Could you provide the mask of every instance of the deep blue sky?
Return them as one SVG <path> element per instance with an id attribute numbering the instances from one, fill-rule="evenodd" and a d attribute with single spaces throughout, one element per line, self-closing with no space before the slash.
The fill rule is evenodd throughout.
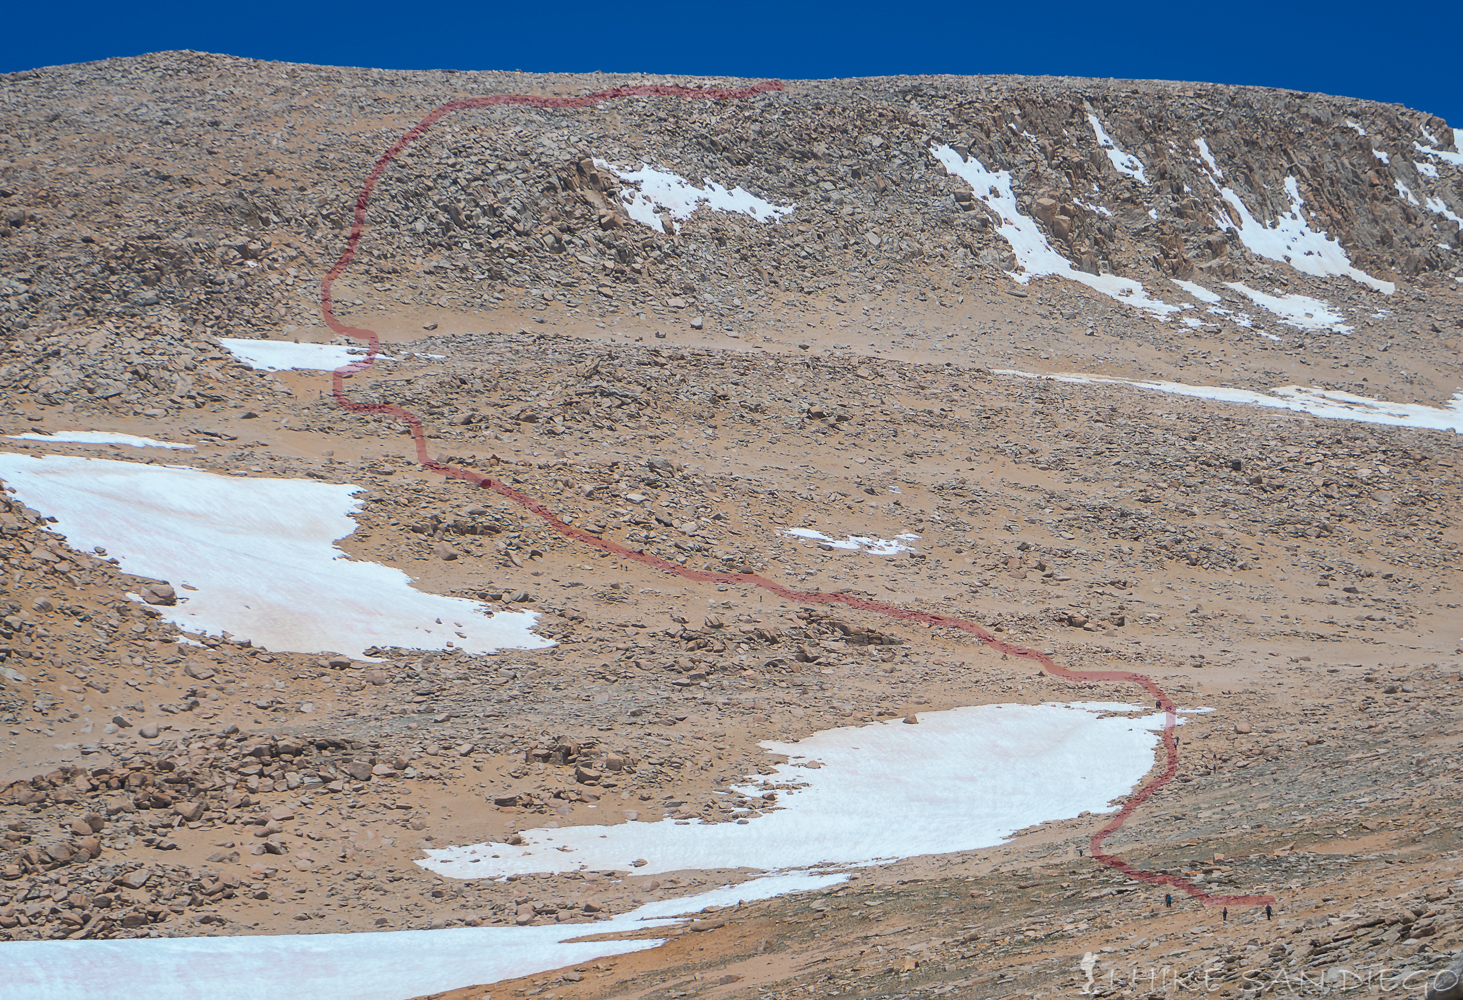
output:
<path id="1" fill-rule="evenodd" d="M 1463 73 L 1459 69 L 1463 14 L 1446 15 L 1451 4 L 1432 4 L 1424 17 L 1405 16 L 1402 8 L 1341 2 L 1322 4 L 1244 0 L 1173 3 L 1017 0 L 994 4 L 924 0 L 833 5 L 799 0 L 745 4 L 560 0 L 512 5 L 493 2 L 240 3 L 219 0 L 44 3 L 18 1 L 5 16 L 0 72 L 179 48 L 310 63 L 406 68 L 636 71 L 794 78 L 937 73 L 1006 73 L 1168 79 L 1263 85 L 1397 102 L 1440 115 L 1463 128 Z"/>

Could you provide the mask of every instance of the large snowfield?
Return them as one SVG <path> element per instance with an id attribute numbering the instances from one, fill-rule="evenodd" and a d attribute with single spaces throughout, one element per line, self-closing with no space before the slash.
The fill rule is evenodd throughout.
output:
<path id="1" fill-rule="evenodd" d="M 997 844 L 1017 830 L 1035 823 L 1110 810 L 1112 800 L 1127 793 L 1151 768 L 1164 716 L 1119 703 L 990 705 L 923 714 L 915 724 L 897 721 L 823 731 L 798 743 L 766 742 L 763 747 L 790 760 L 743 791 L 760 795 L 763 785 L 781 785 L 781 808 L 741 823 L 679 825 L 676 821 L 529 830 L 520 848 L 498 843 L 431 851 L 423 866 L 446 877 L 479 879 L 586 868 L 648 875 L 683 870 L 754 869 L 773 873 L 703 893 L 652 903 L 608 920 L 581 924 L 342 934 L 16 942 L 5 945 L 6 1000 L 100 1000 L 131 995 L 143 981 L 150 1000 L 191 1000 L 199 996 L 289 996 L 297 1000 L 392 1000 L 474 984 L 487 984 L 657 946 L 663 939 L 576 941 L 676 925 L 675 916 L 833 886 L 849 878 L 848 868 L 923 854 L 979 849 Z"/>
<path id="2" fill-rule="evenodd" d="M 232 636 L 269 649 L 343 653 L 360 658 L 372 646 L 441 650 L 453 645 L 474 652 L 552 645 L 529 630 L 538 617 L 530 611 L 487 612 L 476 602 L 422 592 L 397 568 L 349 559 L 334 543 L 356 530 L 350 516 L 359 487 L 298 480 L 226 476 L 185 468 L 79 457 L 0 454 L 0 475 L 25 503 L 57 520 L 54 529 L 79 551 L 102 547 L 129 573 L 170 582 L 179 597 L 177 605 L 156 610 L 188 633 Z"/>
<path id="3" fill-rule="evenodd" d="M 578 937 L 621 934 L 676 925 L 673 916 L 834 885 L 847 877 L 840 874 L 796 873 L 759 879 L 689 897 L 650 904 L 607 921 L 584 924 L 449 929 L 349 934 L 321 934 L 5 943 L 0 968 L 0 995 L 7 1000 L 120 1000 L 144 994 L 148 1000 L 204 1000 L 238 997 L 299 1000 L 396 1000 L 477 984 L 492 983 L 597 959 L 657 947 L 663 939 L 576 941 Z"/>
<path id="4" fill-rule="evenodd" d="M 440 875 L 467 879 L 581 870 L 636 870 L 639 874 L 740 868 L 773 871 L 827 863 L 852 865 L 991 847 L 1027 825 L 1108 810 L 1113 799 L 1129 792 L 1152 766 L 1164 715 L 1104 715 L 1114 707 L 1135 711 L 1129 706 L 1066 704 L 976 706 L 921 714 L 914 725 L 899 720 L 826 730 L 796 743 L 763 742 L 768 752 L 790 758 L 761 781 L 732 790 L 759 797 L 765 786 L 796 784 L 803 787 L 777 792 L 779 808 L 741 823 L 631 823 L 522 831 L 523 846 L 494 843 L 430 850 L 419 864 Z"/>

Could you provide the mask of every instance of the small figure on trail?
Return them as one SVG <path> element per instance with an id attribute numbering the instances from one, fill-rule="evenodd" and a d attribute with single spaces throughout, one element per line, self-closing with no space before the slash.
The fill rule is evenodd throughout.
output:
<path id="1" fill-rule="evenodd" d="M 1273 915 L 1271 904 L 1267 904 L 1265 908 L 1265 913 L 1267 921 L 1271 920 Z"/>
<path id="2" fill-rule="evenodd" d="M 1227 907 L 1222 909 L 1222 918 L 1224 922 L 1227 922 Z"/>
<path id="3" fill-rule="evenodd" d="M 1165 908 L 1171 908 L 1173 900 L 1172 894 L 1166 894 L 1165 899 Z"/>

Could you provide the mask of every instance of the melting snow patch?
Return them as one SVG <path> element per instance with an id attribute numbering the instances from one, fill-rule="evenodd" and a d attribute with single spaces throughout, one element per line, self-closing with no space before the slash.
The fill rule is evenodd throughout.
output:
<path id="1" fill-rule="evenodd" d="M 1373 149 L 1372 151 L 1375 157 L 1383 163 L 1389 165 L 1390 165 L 1390 159 L 1389 154 L 1384 151 L 1377 149 Z"/>
<path id="2" fill-rule="evenodd" d="M 645 859 L 639 874 L 743 867 L 768 871 L 824 863 L 855 864 L 991 847 L 1032 823 L 1076 816 L 1083 811 L 1110 812 L 1112 799 L 1128 793 L 1150 768 L 1165 716 L 1151 712 L 1139 718 L 1104 715 L 1112 706 L 1007 704 L 920 713 L 918 726 L 895 721 L 823 731 L 796 743 L 764 742 L 763 747 L 790 760 L 759 781 L 800 787 L 779 792 L 779 809 L 740 823 L 678 825 L 674 820 L 522 831 L 523 845 L 492 844 L 431 850 L 420 865 L 440 875 L 459 878 L 497 877 L 520 873 L 629 869 L 632 860 Z M 754 798 L 763 792 L 761 783 L 735 789 Z M 1123 704 L 1120 712 L 1142 711 Z"/>
<path id="3" fill-rule="evenodd" d="M 1021 214 L 1012 190 L 1010 173 L 1006 171 L 989 172 L 977 158 L 964 159 L 948 145 L 931 147 L 931 153 L 949 172 L 968 183 L 975 196 L 989 205 L 1001 219 L 999 230 L 1018 260 L 1019 272 L 1007 272 L 1012 279 L 1024 285 L 1037 276 L 1055 275 L 1079 282 L 1122 303 L 1162 316 L 1179 311 L 1180 307 L 1149 297 L 1140 282 L 1110 274 L 1094 275 L 1075 269 L 1068 260 L 1052 248 L 1034 220 Z"/>
<path id="4" fill-rule="evenodd" d="M 340 345 L 226 338 L 220 338 L 221 345 L 254 369 L 267 371 L 310 370 L 332 371 L 350 365 L 358 365 L 364 368 L 365 352 L 363 348 Z M 395 360 L 378 354 L 376 360 L 387 361 Z"/>
<path id="5" fill-rule="evenodd" d="M 1414 166 L 1420 175 L 1431 178 L 1436 178 L 1439 176 L 1437 168 L 1434 164 L 1420 162 L 1414 162 Z"/>
<path id="6" fill-rule="evenodd" d="M 1192 328 L 1197 328 L 1204 325 L 1203 320 L 1195 317 L 1186 317 L 1182 319 L 1182 323 L 1187 327 Z"/>
<path id="7" fill-rule="evenodd" d="M 1433 197 L 1426 197 L 1425 204 L 1429 210 L 1446 218 L 1457 224 L 1463 229 L 1463 219 L 1449 209 L 1446 203 L 1439 198 Z"/>
<path id="8" fill-rule="evenodd" d="M 1100 146 L 1105 152 L 1117 171 L 1133 178 L 1146 185 L 1147 183 L 1142 162 L 1136 157 L 1121 150 L 1109 136 L 1095 114 L 1089 113 L 1087 117 Z"/>
<path id="9" fill-rule="evenodd" d="M 1106 207 L 1085 202 L 1078 198 L 1074 198 L 1074 203 L 1081 207 L 1109 218 L 1114 216 L 1113 211 Z"/>
<path id="10" fill-rule="evenodd" d="M 195 1000 L 199 997 L 244 995 L 288 997 L 292 1000 L 391 1000 L 447 991 L 473 983 L 493 983 L 657 947 L 664 939 L 647 938 L 583 941 L 582 937 L 625 934 L 680 924 L 673 916 L 800 892 L 823 889 L 847 880 L 847 875 L 798 873 L 757 879 L 695 895 L 651 903 L 606 921 L 525 927 L 489 927 L 347 934 L 308 934 L 74 941 L 27 941 L 6 943 L 6 1000 L 89 1000 L 122 995 L 117 984 L 147 982 L 149 1000 Z"/>
<path id="11" fill-rule="evenodd" d="M 1414 205 L 1419 205 L 1418 201 L 1409 188 L 1401 180 L 1395 180 L 1395 186 L 1399 193 L 1405 200 Z"/>
<path id="12" fill-rule="evenodd" d="M 1432 149 L 1414 142 L 1414 147 L 1420 152 L 1437 158 L 1456 166 L 1463 166 L 1463 151 L 1449 151 Z M 1454 130 L 1456 139 L 1455 144 L 1459 146 L 1459 150 L 1463 150 L 1463 130 Z"/>
<path id="13" fill-rule="evenodd" d="M 907 551 L 912 551 L 912 547 L 904 543 L 918 539 L 920 536 L 908 533 L 900 534 L 894 540 L 859 536 L 849 536 L 843 540 L 837 540 L 813 529 L 803 528 L 795 528 L 787 530 L 786 535 L 820 542 L 830 548 L 854 551 L 861 551 L 876 555 L 893 555 Z"/>
<path id="14" fill-rule="evenodd" d="M 164 442 L 149 438 L 119 432 L 62 431 L 49 434 L 42 434 L 31 432 L 7 436 L 10 440 L 35 440 L 62 443 L 109 445 L 111 444 L 131 446 L 136 448 L 153 447 L 171 450 L 193 450 L 194 446 L 185 444 Z"/>
<path id="15" fill-rule="evenodd" d="M 1293 385 L 1274 388 L 1273 395 L 1241 389 L 1213 386 L 1198 386 L 1158 380 L 1148 381 L 1087 374 L 1052 374 L 1030 373 L 1017 370 L 995 370 L 996 374 L 1080 384 L 1117 385 L 1238 404 L 1253 405 L 1304 412 L 1318 417 L 1421 429 L 1463 432 L 1463 392 L 1457 393 L 1445 407 L 1387 402 L 1341 391 L 1323 390 Z"/>
<path id="16" fill-rule="evenodd" d="M 58 519 L 55 528 L 78 550 L 104 546 L 128 573 L 197 588 L 179 591 L 179 604 L 155 609 L 187 631 L 217 635 L 226 630 L 267 648 L 305 652 L 337 651 L 358 657 L 371 646 L 440 650 L 454 644 L 473 653 L 508 648 L 542 648 L 552 644 L 529 631 L 538 616 L 530 612 L 500 612 L 488 616 L 476 602 L 417 591 L 401 570 L 348 558 L 333 542 L 354 532 L 355 486 L 280 479 L 229 477 L 191 469 L 77 457 L 0 455 L 0 475 L 28 505 Z"/>
<path id="17" fill-rule="evenodd" d="M 1221 300 L 1220 295 L 1196 283 L 1184 280 L 1172 279 L 1175 284 L 1203 303 L 1218 304 Z"/>
<path id="18" fill-rule="evenodd" d="M 1195 139 L 1195 143 L 1205 163 L 1216 178 L 1222 179 L 1223 175 L 1222 171 L 1218 166 L 1204 138 Z"/>
<path id="19" fill-rule="evenodd" d="M 1227 217 L 1217 216 L 1215 222 L 1223 228 L 1237 228 L 1239 238 L 1251 251 L 1272 260 L 1288 263 L 1298 271 L 1316 276 L 1346 276 L 1386 294 L 1396 291 L 1393 283 L 1379 280 L 1352 266 L 1348 256 L 1338 242 L 1310 228 L 1301 211 L 1303 202 L 1294 176 L 1286 178 L 1285 187 L 1292 200 L 1291 212 L 1278 216 L 1275 227 L 1268 227 L 1254 218 L 1234 191 L 1228 187 L 1221 189 L 1221 196 L 1232 206 L 1240 221 L 1237 227 Z"/>
<path id="20" fill-rule="evenodd" d="M 638 190 L 623 190 L 622 198 L 632 219 L 660 232 L 665 232 L 659 213 L 668 212 L 673 220 L 686 220 L 702 204 L 714 210 L 748 215 L 762 222 L 774 220 L 793 211 L 796 205 L 778 206 L 753 195 L 738 186 L 730 191 L 709 179 L 704 179 L 705 189 L 696 188 L 687 180 L 675 174 L 654 169 L 644 164 L 636 171 L 622 170 L 598 158 L 594 162 L 598 168 L 609 170 L 628 183 L 638 185 Z"/>
<path id="21" fill-rule="evenodd" d="M 1336 332 L 1349 333 L 1353 328 L 1342 324 L 1343 316 L 1333 311 L 1327 302 L 1296 294 L 1270 295 L 1251 288 L 1243 283 L 1225 283 L 1231 288 L 1245 295 L 1258 305 L 1279 317 L 1283 323 L 1303 329 L 1329 329 Z"/>

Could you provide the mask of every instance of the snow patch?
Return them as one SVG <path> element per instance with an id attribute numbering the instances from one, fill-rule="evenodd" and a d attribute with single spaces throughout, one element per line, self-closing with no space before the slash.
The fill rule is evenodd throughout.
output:
<path id="1" fill-rule="evenodd" d="M 1223 173 L 1217 164 L 1207 144 L 1206 140 L 1202 138 L 1197 138 L 1195 143 L 1203 160 L 1208 167 L 1210 172 L 1217 178 L 1222 179 Z"/>
<path id="2" fill-rule="evenodd" d="M 703 181 L 705 189 L 697 188 L 687 180 L 673 173 L 657 170 L 643 163 L 639 170 L 622 170 L 603 160 L 594 159 L 595 166 L 610 171 L 622 180 L 638 186 L 638 190 L 624 190 L 621 196 L 632 219 L 660 232 L 666 232 L 659 213 L 667 211 L 673 220 L 684 220 L 690 217 L 698 207 L 705 205 L 713 210 L 748 215 L 761 222 L 772 221 L 792 212 L 796 205 L 778 206 L 751 194 L 740 187 L 729 190 L 706 177 Z"/>
<path id="3" fill-rule="evenodd" d="M 165 442 L 149 438 L 118 432 L 61 431 L 48 434 L 31 432 L 6 436 L 11 440 L 33 440 L 62 443 L 109 445 L 113 444 L 129 446 L 137 448 L 152 447 L 170 450 L 193 450 L 194 446 L 186 444 Z"/>
<path id="4" fill-rule="evenodd" d="M 1364 137 L 1368 134 L 1363 126 L 1359 123 L 1349 119 L 1345 123 L 1345 124 L 1356 131 L 1358 135 Z"/>
<path id="5" fill-rule="evenodd" d="M 1450 220 L 1457 224 L 1463 229 L 1463 219 L 1449 209 L 1446 203 L 1439 198 L 1433 197 L 1427 197 L 1425 200 L 1425 205 L 1429 210 Z"/>
<path id="6" fill-rule="evenodd" d="M 1378 149 L 1373 149 L 1372 151 L 1375 157 L 1385 164 L 1390 165 L 1390 157 L 1386 152 Z"/>
<path id="7" fill-rule="evenodd" d="M 1463 166 L 1463 130 L 1454 130 L 1455 136 L 1455 144 L 1460 148 L 1455 151 L 1438 150 L 1426 147 L 1414 142 L 1414 148 L 1423 153 L 1437 158 L 1455 166 Z"/>
<path id="8" fill-rule="evenodd" d="M 489 927 L 347 934 L 306 934 L 113 940 L 9 942 L 5 949 L 6 1000 L 91 1000 L 122 995 L 117 984 L 146 982 L 149 1000 L 187 1000 L 244 995 L 310 1000 L 392 1000 L 512 979 L 660 946 L 664 939 L 576 940 L 590 936 L 626 934 L 683 923 L 670 917 L 827 887 L 846 881 L 847 875 L 798 873 L 757 879 L 691 896 L 651 903 L 607 921 L 523 927 Z"/>
<path id="9" fill-rule="evenodd" d="M 1418 201 L 1409 188 L 1400 180 L 1395 180 L 1395 185 L 1398 192 L 1405 200 L 1414 205 L 1419 205 Z"/>
<path id="10" fill-rule="evenodd" d="M 1273 395 L 1248 390 L 1213 386 L 1198 386 L 1159 380 L 1145 381 L 1098 375 L 1029 373 L 1017 370 L 995 370 L 996 374 L 1080 384 L 1117 385 L 1244 405 L 1254 405 L 1303 412 L 1327 419 L 1343 419 L 1375 424 L 1455 432 L 1463 431 L 1463 392 L 1458 392 L 1445 407 L 1382 401 L 1337 390 L 1323 390 L 1293 385 L 1274 388 Z"/>
<path id="11" fill-rule="evenodd" d="M 1078 198 L 1074 198 L 1074 203 L 1083 208 L 1096 213 L 1110 218 L 1114 216 L 1113 211 L 1106 207 L 1085 202 Z"/>
<path id="12" fill-rule="evenodd" d="M 178 589 L 178 605 L 155 609 L 188 632 L 218 635 L 226 631 L 268 648 L 312 653 L 334 651 L 360 658 L 372 646 L 442 650 L 453 644 L 472 652 L 553 645 L 530 631 L 538 616 L 528 611 L 486 613 L 479 603 L 416 591 L 406 573 L 383 565 L 353 560 L 332 543 L 356 530 L 349 513 L 358 507 L 357 486 L 282 479 L 229 477 L 192 469 L 79 457 L 0 454 L 0 475 L 29 506 L 57 519 L 54 529 L 80 551 L 103 545 L 127 573 L 171 582 Z"/>
<path id="13" fill-rule="evenodd" d="M 794 528 L 786 531 L 785 535 L 816 541 L 835 549 L 865 552 L 871 554 L 885 556 L 913 550 L 906 542 L 919 539 L 919 535 L 907 533 L 899 534 L 894 540 L 857 535 L 852 535 L 843 540 L 838 540 L 812 529 L 804 528 Z"/>
<path id="14" fill-rule="evenodd" d="M 1395 284 L 1375 278 L 1352 266 L 1346 253 L 1338 242 L 1310 228 L 1302 213 L 1303 202 L 1294 176 L 1286 178 L 1285 187 L 1292 201 L 1291 211 L 1278 217 L 1273 227 L 1266 226 L 1254 218 L 1234 191 L 1227 187 L 1221 189 L 1220 194 L 1232 207 L 1240 220 L 1237 226 L 1227 216 L 1217 215 L 1214 220 L 1222 228 L 1236 229 L 1241 240 L 1251 251 L 1269 259 L 1290 264 L 1296 270 L 1319 277 L 1344 276 L 1389 295 L 1395 291 Z"/>
<path id="15" fill-rule="evenodd" d="M 759 800 L 764 786 L 796 784 L 778 792 L 778 809 L 747 822 L 679 825 L 674 821 L 522 830 L 523 845 L 491 844 L 430 850 L 420 865 L 444 877 L 473 878 L 580 870 L 629 870 L 633 860 L 645 860 L 638 874 L 745 867 L 769 871 L 824 863 L 856 864 L 991 847 L 1033 823 L 1112 810 L 1111 800 L 1130 792 L 1152 765 L 1165 715 L 1105 716 L 1113 707 L 1078 704 L 1005 704 L 918 714 L 918 726 L 897 720 L 824 731 L 795 743 L 765 741 L 761 746 L 790 760 L 735 790 Z M 1117 711 L 1143 711 L 1124 704 Z"/>
<path id="16" fill-rule="evenodd" d="M 1215 304 L 1221 302 L 1221 296 L 1214 292 L 1196 283 L 1184 280 L 1170 279 L 1178 286 L 1187 292 L 1196 299 L 1204 303 Z"/>
<path id="17" fill-rule="evenodd" d="M 364 348 L 342 345 L 303 343 L 278 341 L 220 338 L 220 344 L 255 370 L 271 371 L 302 370 L 332 371 L 347 366 L 357 366 L 361 370 L 366 369 Z M 391 361 L 395 359 L 377 354 L 376 361 Z"/>
<path id="18" fill-rule="evenodd" d="M 1121 150 L 1110 137 L 1095 114 L 1089 113 L 1087 117 L 1097 139 L 1099 145 L 1104 151 L 1118 172 L 1136 179 L 1144 185 L 1148 184 L 1142 162 L 1136 157 Z"/>
<path id="19" fill-rule="evenodd" d="M 1343 316 L 1335 311 L 1324 301 L 1297 294 L 1270 295 L 1249 287 L 1242 282 L 1226 283 L 1226 286 L 1239 292 L 1280 318 L 1282 323 L 1304 329 L 1330 329 L 1336 332 L 1349 333 L 1353 328 L 1342 324 Z"/>
<path id="20" fill-rule="evenodd" d="M 1110 274 L 1092 275 L 1074 268 L 1068 260 L 1052 248 L 1034 220 L 1020 213 L 1011 185 L 1011 174 L 1007 171 L 988 171 L 977 158 L 964 159 L 948 145 L 931 146 L 931 153 L 951 174 L 964 180 L 971 188 L 975 196 L 990 206 L 1001 219 L 999 230 L 1017 258 L 1019 271 L 1006 273 L 1016 282 L 1026 285 L 1034 276 L 1055 275 L 1075 281 L 1125 304 L 1162 316 L 1179 311 L 1180 307 L 1149 297 L 1140 282 Z"/>
<path id="21" fill-rule="evenodd" d="M 1437 167 L 1431 163 L 1419 162 L 1414 161 L 1414 166 L 1420 175 L 1430 178 L 1437 178 L 1439 175 Z"/>

